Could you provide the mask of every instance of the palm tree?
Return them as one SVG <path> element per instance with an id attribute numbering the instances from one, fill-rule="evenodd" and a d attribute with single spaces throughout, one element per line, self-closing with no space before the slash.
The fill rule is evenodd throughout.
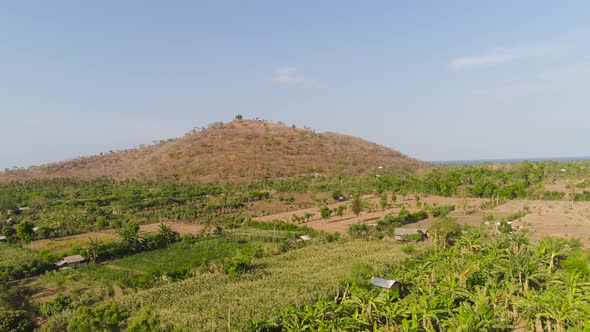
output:
<path id="1" fill-rule="evenodd" d="M 89 260 L 94 263 L 97 261 L 101 254 L 104 248 L 104 243 L 95 238 L 91 238 L 87 248 L 86 249 L 86 254 Z"/>
<path id="2" fill-rule="evenodd" d="M 124 245 L 131 251 L 137 251 L 143 248 L 144 240 L 139 233 L 139 225 L 134 222 L 130 222 L 127 226 L 119 230 L 119 235 Z"/>
<path id="3" fill-rule="evenodd" d="M 564 257 L 567 251 L 566 241 L 557 238 L 547 237 L 543 237 L 540 241 L 536 252 L 548 262 L 548 273 L 553 273 L 555 269 L 555 264 L 558 259 Z"/>
<path id="4" fill-rule="evenodd" d="M 166 246 L 170 245 L 170 244 L 175 242 L 178 241 L 179 235 L 179 233 L 175 231 L 170 227 L 163 223 L 162 222 L 159 226 L 158 235 L 159 238 L 162 243 L 161 244 L 161 245 Z"/>

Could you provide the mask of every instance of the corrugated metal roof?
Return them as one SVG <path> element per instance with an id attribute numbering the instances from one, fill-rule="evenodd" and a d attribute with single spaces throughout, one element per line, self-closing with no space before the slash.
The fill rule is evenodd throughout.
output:
<path id="1" fill-rule="evenodd" d="M 373 276 L 371 279 L 371 281 L 372 285 L 378 287 L 387 289 L 391 289 L 397 282 L 397 281 Z"/>
<path id="2" fill-rule="evenodd" d="M 56 263 L 56 265 L 60 266 L 64 264 L 78 263 L 83 262 L 87 259 L 80 255 L 71 255 L 73 256 L 68 256 L 63 258 L 63 259 Z"/>

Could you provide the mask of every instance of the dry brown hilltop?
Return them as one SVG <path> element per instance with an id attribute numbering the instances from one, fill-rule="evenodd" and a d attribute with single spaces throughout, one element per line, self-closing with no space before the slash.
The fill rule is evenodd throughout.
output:
<path id="1" fill-rule="evenodd" d="M 317 133 L 309 129 L 303 129 L 255 120 L 236 120 L 225 124 L 217 123 L 199 131 L 193 131 L 178 139 L 166 141 L 155 145 L 33 167 L 22 170 L 16 170 L 0 173 L 0 182 L 38 178 L 72 177 L 83 179 L 106 177 L 117 179 L 149 179 L 203 182 L 230 182 L 247 181 L 264 178 L 285 177 L 320 174 L 328 176 L 358 172 L 372 172 L 381 167 L 385 169 L 411 169 L 423 167 L 424 163 L 393 150 L 359 138 L 335 133 Z"/>

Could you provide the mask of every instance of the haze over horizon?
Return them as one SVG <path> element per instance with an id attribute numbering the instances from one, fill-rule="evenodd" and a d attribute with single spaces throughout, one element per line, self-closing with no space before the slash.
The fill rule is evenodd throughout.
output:
<path id="1" fill-rule="evenodd" d="M 0 139 L 0 169 L 16 166 L 30 166 L 146 144 L 156 140 L 180 136 L 194 128 L 216 121 L 230 121 L 235 114 L 362 137 L 425 161 L 588 156 L 586 143 L 590 138 L 590 96 L 587 92 L 590 81 L 590 24 L 586 21 L 590 3 L 578 0 L 559 4 L 550 1 L 413 3 L 372 2 L 360 4 L 351 2 L 287 2 L 253 1 L 247 3 L 170 1 L 160 3 L 139 1 L 87 3 L 49 3 L 34 0 L 0 4 Z"/>

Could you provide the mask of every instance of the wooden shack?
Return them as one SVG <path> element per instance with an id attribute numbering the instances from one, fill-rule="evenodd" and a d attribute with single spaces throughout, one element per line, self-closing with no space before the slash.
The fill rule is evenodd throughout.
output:
<path id="1" fill-rule="evenodd" d="M 87 263 L 87 262 L 86 258 L 80 255 L 71 255 L 73 256 L 69 256 L 65 257 L 61 260 L 54 264 L 57 266 L 61 269 L 70 268 L 75 268 Z"/>

